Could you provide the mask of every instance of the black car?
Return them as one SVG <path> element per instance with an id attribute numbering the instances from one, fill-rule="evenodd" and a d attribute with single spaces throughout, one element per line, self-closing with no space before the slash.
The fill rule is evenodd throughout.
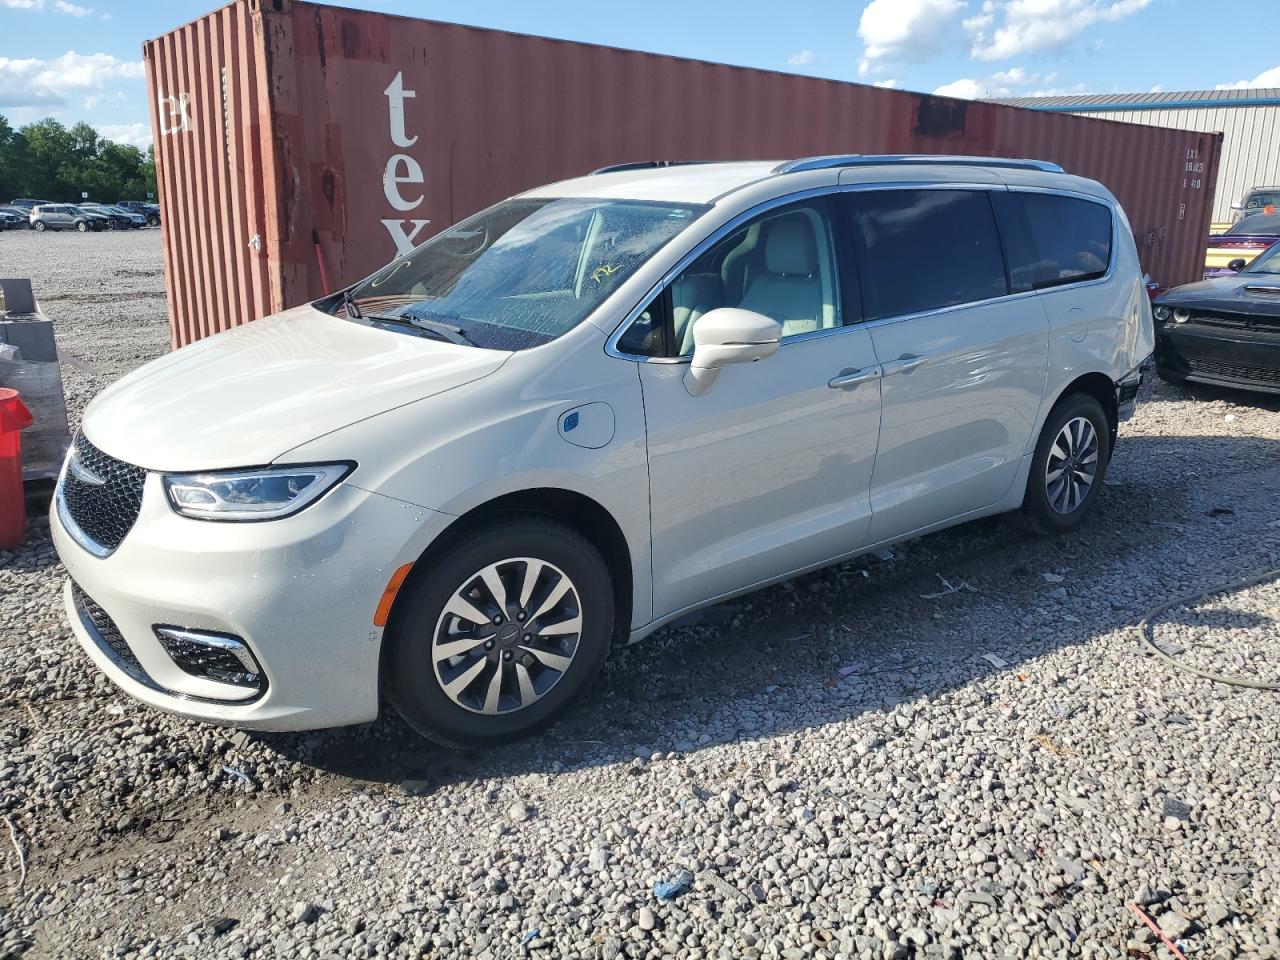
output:
<path id="1" fill-rule="evenodd" d="M 24 221 L 18 216 L 3 209 L 0 209 L 0 230 L 18 229 L 23 225 Z"/>
<path id="2" fill-rule="evenodd" d="M 17 207 L 10 205 L 0 205 L 0 219 L 6 219 L 6 229 L 30 229 L 29 214 L 29 209 Z M 12 223 L 8 221 L 8 216 L 17 222 Z"/>
<path id="3" fill-rule="evenodd" d="M 147 225 L 157 227 L 160 223 L 160 209 L 158 205 L 142 201 L 132 200 L 119 200 L 116 205 L 132 213 L 139 214 L 146 218 Z"/>
<path id="4" fill-rule="evenodd" d="M 108 218 L 109 224 L 109 229 L 130 229 L 142 227 L 145 223 L 145 219 L 140 214 L 136 214 L 113 205 L 92 202 L 80 204 L 81 208 L 91 212 L 98 213 Z"/>
<path id="5" fill-rule="evenodd" d="M 1276 243 L 1246 265 L 1243 260 L 1231 262 L 1233 273 L 1175 288 L 1157 298 L 1154 304 L 1156 335 L 1155 359 L 1158 376 L 1173 383 L 1196 382 L 1280 394 L 1280 242 Z"/>

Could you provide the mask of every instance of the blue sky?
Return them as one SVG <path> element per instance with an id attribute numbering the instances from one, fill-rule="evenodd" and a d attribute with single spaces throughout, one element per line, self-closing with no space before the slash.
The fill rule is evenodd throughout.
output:
<path id="1" fill-rule="evenodd" d="M 812 0 L 782 5 L 762 0 L 659 0 L 613 4 L 567 0 L 350 0 L 343 5 L 751 66 L 968 97 L 1063 93 L 1201 89 L 1219 86 L 1280 86 L 1280 51 L 1267 30 L 1247 28 L 1275 20 L 1276 0 L 1237 0 L 1229 5 L 1213 0 Z M 218 0 L 0 0 L 0 112 L 18 125 L 50 114 L 69 124 L 85 119 L 113 138 L 144 145 L 151 141 L 140 44 L 215 8 Z"/>

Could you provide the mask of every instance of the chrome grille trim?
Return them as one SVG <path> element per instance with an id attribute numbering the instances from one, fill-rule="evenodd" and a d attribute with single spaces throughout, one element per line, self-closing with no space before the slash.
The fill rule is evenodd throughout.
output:
<path id="1" fill-rule="evenodd" d="M 59 520 L 76 542 L 95 557 L 104 558 L 113 552 L 132 528 L 140 512 L 146 477 L 145 469 L 118 460 L 99 450 L 80 433 L 76 434 L 55 491 L 55 507 Z"/>

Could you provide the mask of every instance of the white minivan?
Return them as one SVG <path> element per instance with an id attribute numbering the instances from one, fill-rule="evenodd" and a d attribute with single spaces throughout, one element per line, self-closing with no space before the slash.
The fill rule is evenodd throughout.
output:
<path id="1" fill-rule="evenodd" d="M 1095 506 L 1120 421 L 1130 415 L 1154 333 L 1131 229 L 1108 190 L 1045 162 L 983 158 L 840 156 L 773 162 L 628 165 L 534 190 L 475 214 L 341 293 L 212 337 L 144 366 L 107 389 L 88 406 L 54 497 L 52 537 L 69 574 L 65 600 L 73 629 L 94 663 L 136 699 L 187 716 L 252 728 L 299 729 L 372 721 L 384 698 L 424 735 L 453 746 L 493 743 L 546 725 L 593 681 L 611 647 L 636 641 L 689 611 L 882 546 L 982 516 L 1014 511 L 1046 534 L 1073 529 Z"/>

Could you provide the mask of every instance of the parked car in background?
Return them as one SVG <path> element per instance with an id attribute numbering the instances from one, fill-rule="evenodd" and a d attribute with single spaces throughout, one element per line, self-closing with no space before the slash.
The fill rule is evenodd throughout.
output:
<path id="1" fill-rule="evenodd" d="M 11 201 L 9 206 L 17 207 L 29 211 L 35 206 L 44 205 L 48 205 L 52 201 L 24 198 L 19 198 Z"/>
<path id="2" fill-rule="evenodd" d="M 1223 233 L 1210 237 L 1206 254 L 1205 269 L 1205 278 L 1229 275 L 1234 272 L 1232 265 L 1235 261 L 1240 261 L 1236 269 L 1253 259 L 1280 239 L 1280 212 L 1263 212 L 1247 215 Z"/>
<path id="3" fill-rule="evenodd" d="M 100 213 L 109 218 L 111 229 L 127 229 L 140 228 L 146 225 L 145 217 L 114 205 L 110 205 L 93 202 L 78 205 L 83 209 Z"/>
<path id="4" fill-rule="evenodd" d="M 1280 394 L 1280 241 L 1247 264 L 1237 258 L 1226 275 L 1175 288 L 1160 296 L 1155 302 L 1156 338 L 1155 356 L 1157 373 L 1164 380 L 1175 383 L 1196 382 Z"/>
<path id="5" fill-rule="evenodd" d="M 149 226 L 160 226 L 160 209 L 158 205 L 148 202 L 132 200 L 119 200 L 116 205 L 131 212 L 144 216 Z"/>
<path id="6" fill-rule="evenodd" d="M 486 745 L 550 723 L 596 678 L 607 653 L 705 605 L 877 548 L 979 517 L 1014 510 L 1041 532 L 1064 533 L 1086 521 L 1098 500 L 1119 423 L 1130 415 L 1153 340 L 1151 309 L 1126 215 L 1106 188 L 1039 161 L 853 156 L 618 169 L 535 189 L 471 216 L 344 291 L 175 351 L 116 382 L 89 404 L 54 497 L 52 536 L 70 577 L 64 596 L 73 630 L 98 667 L 135 698 L 177 713 L 251 727 L 294 729 L 372 721 L 383 691 L 417 730 L 448 745 Z"/>
<path id="7" fill-rule="evenodd" d="M 19 221 L 10 228 L 23 229 L 30 229 L 29 214 L 29 209 L 10 205 L 0 205 L 0 212 L 8 215 Z"/>
<path id="8" fill-rule="evenodd" d="M 30 213 L 30 227 L 37 231 L 74 229 L 80 232 L 99 231 L 109 229 L 109 218 L 103 214 L 66 204 L 52 204 L 33 207 Z"/>
<path id="9" fill-rule="evenodd" d="M 17 229 L 26 222 L 24 218 L 14 213 L 11 213 L 0 207 L 0 230 L 6 230 Z"/>
<path id="10" fill-rule="evenodd" d="M 1275 212 L 1280 206 L 1280 186 L 1257 186 L 1250 189 L 1240 201 L 1232 204 L 1232 216 L 1233 222 L 1237 222 L 1244 217 L 1260 212 Z"/>

